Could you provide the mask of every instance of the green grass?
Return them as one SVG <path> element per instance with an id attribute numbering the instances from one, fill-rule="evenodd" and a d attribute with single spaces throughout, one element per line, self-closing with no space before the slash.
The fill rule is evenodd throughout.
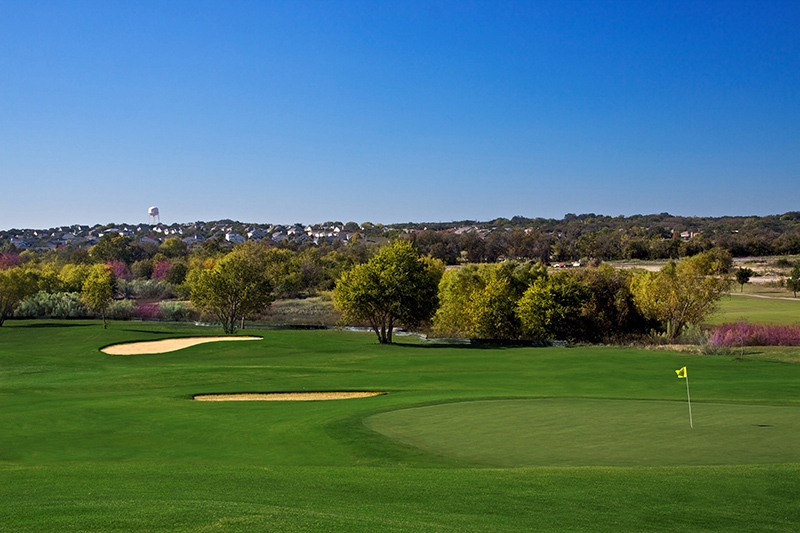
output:
<path id="1" fill-rule="evenodd" d="M 372 335 L 330 331 L 244 331 L 265 335 L 260 342 L 206 344 L 167 354 L 120 357 L 104 355 L 97 348 L 117 342 L 206 334 L 210 331 L 187 326 L 112 322 L 107 331 L 94 322 L 8 322 L 0 330 L 0 531 L 766 531 L 800 530 L 800 463 L 796 449 L 800 403 L 800 365 L 752 358 L 704 357 L 629 349 L 594 347 L 532 349 L 432 347 L 413 344 L 380 347 Z M 258 391 L 383 390 L 390 394 L 371 398 L 324 402 L 192 402 L 193 393 Z M 695 430 L 688 429 L 684 383 L 673 370 L 688 366 L 695 414 Z"/>
<path id="2" fill-rule="evenodd" d="M 691 429 L 686 402 L 558 398 L 535 400 L 501 400 L 462 402 L 393 411 L 369 417 L 365 422 L 371 429 L 431 452 L 470 463 L 502 467 L 531 466 L 660 466 L 773 463 L 800 462 L 800 448 L 796 445 L 800 431 L 800 407 L 703 403 L 695 403 L 693 410 L 695 426 Z"/>
<path id="3" fill-rule="evenodd" d="M 762 324 L 780 324 L 785 325 L 800 324 L 800 299 L 759 298 L 753 296 L 732 295 L 721 297 L 719 311 L 707 320 L 708 324 L 715 325 L 743 320 L 751 323 Z M 791 297 L 791 293 L 786 293 L 782 298 Z"/>

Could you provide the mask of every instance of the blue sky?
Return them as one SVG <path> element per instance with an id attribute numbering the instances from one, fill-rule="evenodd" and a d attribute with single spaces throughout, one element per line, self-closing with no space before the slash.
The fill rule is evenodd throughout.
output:
<path id="1" fill-rule="evenodd" d="M 314 2 L 222 1 L 52 2 L 0 0 L 0 228 L 147 221 L 147 207 L 157 205 L 166 223 L 229 218 L 247 222 L 436 221 L 522 216 L 562 217 L 566 212 L 610 215 L 665 212 L 703 216 L 773 214 L 800 208 L 800 1 L 680 1 Z"/>

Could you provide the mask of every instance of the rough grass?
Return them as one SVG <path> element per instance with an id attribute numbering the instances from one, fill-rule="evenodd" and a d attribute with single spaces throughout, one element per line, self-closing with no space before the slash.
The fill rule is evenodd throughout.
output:
<path id="1" fill-rule="evenodd" d="M 619 348 L 473 348 L 378 345 L 372 335 L 331 331 L 267 331 L 263 342 L 207 344 L 165 354 L 119 357 L 104 355 L 97 348 L 113 343 L 191 335 L 209 335 L 209 329 L 169 324 L 111 323 L 107 331 L 96 322 L 10 321 L 0 331 L 0 529 L 11 531 L 781 531 L 800 530 L 800 465 L 784 455 L 773 464 L 762 465 L 765 449 L 780 454 L 783 445 L 743 437 L 739 445 L 754 457 L 736 465 L 689 466 L 690 458 L 670 467 L 599 466 L 494 468 L 454 453 L 439 453 L 376 433 L 363 424 L 371 416 L 427 406 L 481 405 L 492 399 L 515 410 L 527 402 L 610 402 L 630 408 L 630 404 L 661 405 L 684 406 L 685 386 L 673 370 L 688 366 L 694 402 L 760 413 L 800 408 L 800 365 L 749 358 L 703 357 Z M 191 395 L 200 393 L 300 391 L 304 390 L 386 390 L 387 396 L 332 402 L 192 402 Z M 507 443 L 516 454 L 550 448 L 542 434 Z M 735 454 L 728 445 L 715 446 L 712 434 L 704 459 Z M 560 440 L 561 449 L 578 448 L 581 443 L 574 438 Z M 686 434 L 684 415 L 675 415 L 677 433 Z M 450 442 L 465 449 L 466 438 L 451 433 Z M 509 415 L 503 431 L 510 432 L 517 421 Z M 654 464 L 642 450 L 641 464 Z M 576 411 L 561 403 L 561 414 Z M 675 445 L 676 457 L 689 452 Z"/>
<path id="2" fill-rule="evenodd" d="M 278 300 L 272 303 L 268 312 L 264 318 L 264 322 L 273 324 L 296 325 L 320 325 L 333 326 L 337 324 L 341 316 L 340 312 L 336 310 L 329 295 L 299 299 L 290 299 Z"/>

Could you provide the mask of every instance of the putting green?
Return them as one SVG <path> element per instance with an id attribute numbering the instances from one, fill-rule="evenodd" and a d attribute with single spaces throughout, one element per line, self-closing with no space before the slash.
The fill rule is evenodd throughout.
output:
<path id="1" fill-rule="evenodd" d="M 569 399 L 563 398 L 477 401 L 444 404 L 386 412 L 366 418 L 365 425 L 376 432 L 432 453 L 475 464 L 503 467 L 526 466 L 635 466 L 716 465 L 800 462 L 800 407 L 744 404 L 692 403 L 694 428 L 690 429 L 687 402 L 633 400 Z"/>

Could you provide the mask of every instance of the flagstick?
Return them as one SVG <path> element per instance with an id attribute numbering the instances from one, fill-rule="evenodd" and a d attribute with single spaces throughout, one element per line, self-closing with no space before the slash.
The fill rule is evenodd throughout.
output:
<path id="1" fill-rule="evenodd" d="M 687 397 L 689 413 L 690 421 L 690 428 L 694 429 L 693 428 L 693 423 L 692 416 L 691 403 L 689 389 L 689 387 L 688 372 L 686 376 L 687 392 Z"/>

